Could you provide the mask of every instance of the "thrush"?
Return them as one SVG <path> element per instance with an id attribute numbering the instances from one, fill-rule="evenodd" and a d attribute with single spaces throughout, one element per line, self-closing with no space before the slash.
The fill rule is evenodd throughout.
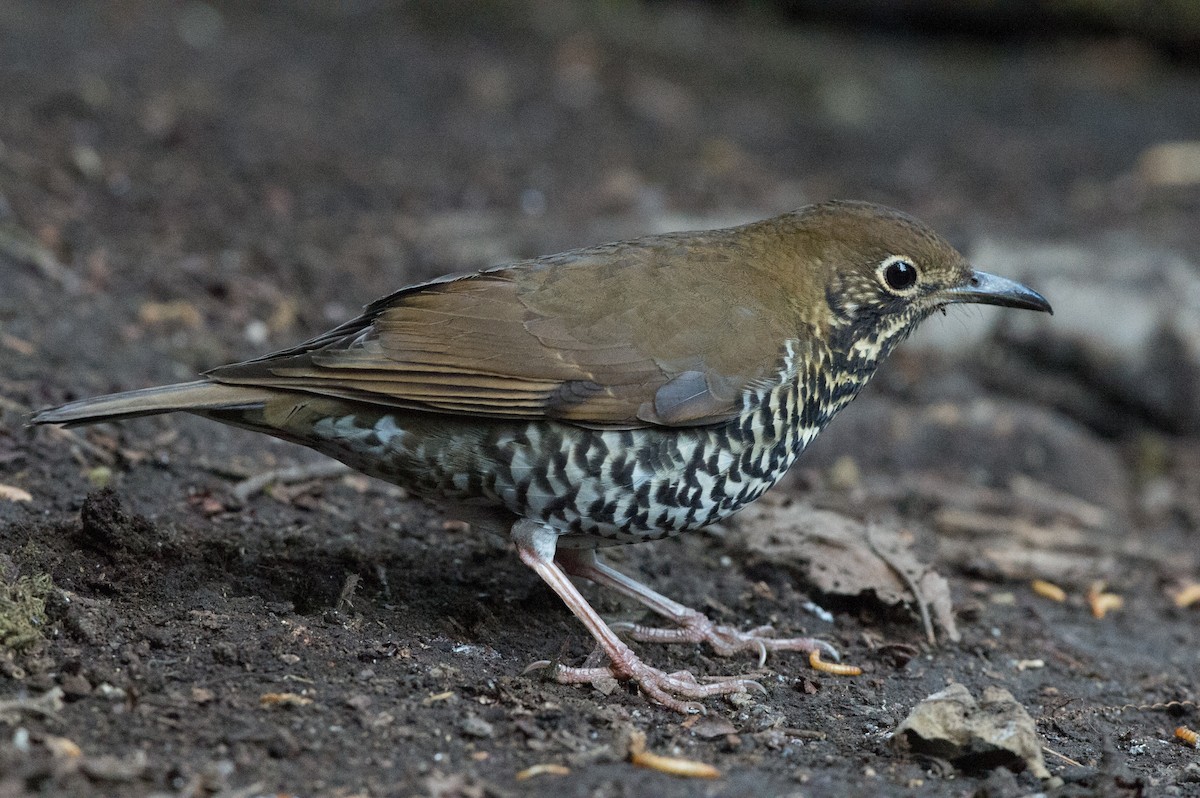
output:
<path id="1" fill-rule="evenodd" d="M 873 204 L 840 201 L 813 205 L 770 219 L 726 229 L 658 235 L 581 249 L 406 287 L 367 306 L 362 315 L 292 349 L 208 371 L 201 380 L 77 401 L 36 414 L 33 424 L 84 424 L 180 410 L 302 444 L 491 528 L 507 531 L 522 562 L 534 570 L 583 623 L 609 661 L 601 667 L 556 667 L 557 680 L 573 684 L 629 679 L 660 705 L 695 712 L 704 697 L 762 688 L 749 678 L 701 682 L 688 672 L 667 673 L 647 665 L 589 604 L 568 576 L 583 577 L 636 600 L 671 623 L 662 628 L 626 624 L 627 636 L 641 641 L 710 643 L 717 652 L 833 649 L 813 638 L 777 638 L 768 627 L 745 632 L 716 623 L 602 563 L 595 549 L 682 534 L 727 518 L 772 486 L 825 425 L 858 394 L 890 351 L 929 315 L 954 303 L 981 303 L 1052 312 L 1046 298 L 1017 282 L 973 269 L 947 241 L 907 214 Z"/>

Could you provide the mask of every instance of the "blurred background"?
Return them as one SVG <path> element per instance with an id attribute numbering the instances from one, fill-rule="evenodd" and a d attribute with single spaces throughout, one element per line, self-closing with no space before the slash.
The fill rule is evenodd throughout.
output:
<path id="1" fill-rule="evenodd" d="M 337 563 L 387 562 L 395 585 L 430 563 L 447 569 L 439 522 L 397 496 L 345 480 L 240 504 L 226 500 L 229 479 L 310 460 L 305 452 L 192 420 L 148 421 L 64 439 L 22 428 L 27 409 L 84 395 L 164 382 L 292 344 L 353 316 L 361 305 L 413 281 L 645 233 L 736 224 L 830 198 L 868 199 L 910 212 L 947 236 L 981 268 L 1028 282 L 1054 303 L 1054 317 L 958 308 L 927 323 L 801 460 L 783 491 L 859 520 L 892 524 L 946 574 L 973 643 L 948 656 L 929 679 L 964 678 L 973 657 L 1018 657 L 1030 639 L 1069 652 L 1014 687 L 1021 701 L 1048 707 L 1047 686 L 1094 706 L 1197 698 L 1196 612 L 1171 599 L 1197 580 L 1200 531 L 1200 5 L 1186 0 L 795 2 L 459 1 L 41 3 L 0 1 L 0 399 L 0 529 L 17 573 L 47 572 L 69 589 L 96 596 L 97 589 L 39 541 L 65 536 L 87 491 L 108 486 L 167 535 L 209 535 L 210 552 L 160 605 L 204 604 L 230 592 L 321 609 L 343 586 L 318 509 L 340 508 L 340 524 L 383 537 Z M 178 754 L 157 749 L 151 720 L 115 743 L 102 743 L 104 724 L 78 732 L 92 749 L 151 752 L 130 784 L 147 789 L 222 760 L 287 788 L 287 764 L 262 764 L 259 743 L 177 735 Z M 99 683 L 78 661 L 116 656 L 97 640 L 69 634 L 20 667 L 60 685 L 65 662 Z M 477 544 L 456 539 L 453 571 L 498 591 L 533 591 L 515 563 L 496 577 Z M 514 649 L 524 627 L 519 615 L 472 632 L 505 655 L 488 679 L 554 652 Z M 188 617 L 138 615 L 149 595 L 110 588 L 108 613 L 127 619 L 126 644 L 149 638 L 143 628 Z M 1096 579 L 1127 595 L 1127 614 L 1098 625 L 1077 602 Z M 687 598 L 689 576 L 631 548 L 625 562 Z M 432 771 L 404 758 L 361 762 L 343 749 L 339 756 L 412 785 Z M 488 782 L 496 779 L 466 736 L 445 771 Z M 1076 605 L 1029 605 L 1023 585 L 1036 576 L 1064 584 Z M 1140 778 L 1175 778 L 1176 748 L 1160 747 L 1129 765 Z M 732 576 L 724 604 L 738 605 L 744 585 L 786 580 L 771 563 Z M 1078 732 L 1070 756 L 1099 773 L 1103 735 Z M 405 607 L 468 602 L 435 579 Z M 310 541 L 305 567 L 288 560 L 276 528 Z M 425 641 L 446 633 L 436 612 L 406 631 Z M 415 705 L 408 723 L 453 725 L 457 719 Z M 838 784 L 854 740 L 817 771 Z M 796 764 L 751 771 L 765 783 L 788 782 Z M 252 632 L 256 612 L 223 605 L 214 608 Z M 722 563 L 720 538 L 682 551 Z M 1135 741 L 1169 722 L 1152 716 L 1132 722 Z M 294 729 L 280 762 L 308 748 Z M 498 761 L 515 770 L 531 737 Z M 555 615 L 548 640 L 575 633 Z M 262 720 L 271 746 L 280 725 Z"/>

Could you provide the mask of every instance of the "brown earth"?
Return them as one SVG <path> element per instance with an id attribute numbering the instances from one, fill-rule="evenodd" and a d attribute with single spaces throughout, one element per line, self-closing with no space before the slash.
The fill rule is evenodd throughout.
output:
<path id="1" fill-rule="evenodd" d="M 15 500 L 0 499 L 0 794 L 581 795 L 1024 795 L 1043 789 L 1034 777 L 1002 768 L 962 773 L 943 760 L 897 753 L 886 738 L 914 704 L 951 682 L 1007 688 L 1036 719 L 1058 795 L 1200 795 L 1200 753 L 1171 739 L 1177 724 L 1200 728 L 1198 610 L 1174 607 L 1169 590 L 1198 577 L 1200 446 L 1112 400 L 1100 419 L 1067 416 L 1096 390 L 1061 373 L 1056 402 L 1030 399 L 1033 363 L 902 352 L 776 492 L 909 532 L 913 548 L 949 579 L 963 640 L 928 645 L 916 615 L 866 596 L 816 594 L 792 565 L 753 554 L 739 525 L 611 553 L 620 566 L 719 620 L 822 635 L 868 672 L 855 680 L 815 674 L 799 656 L 779 655 L 758 672 L 768 694 L 737 702 L 714 701 L 699 723 L 659 709 L 635 694 L 559 686 L 523 669 L 538 659 L 578 662 L 591 650 L 583 629 L 501 542 L 474 534 L 386 485 L 355 476 L 313 479 L 238 498 L 238 481 L 274 468 L 317 462 L 305 450 L 182 416 L 72 432 L 25 428 L 28 410 L 78 396 L 169 381 L 298 341 L 350 316 L 359 305 L 416 279 L 666 227 L 727 222 L 837 195 L 902 206 L 965 244 L 984 233 L 1071 241 L 1126 230 L 1200 262 L 1197 188 L 1148 189 L 1134 179 L 1140 151 L 1200 131 L 1200 76 L 1131 41 L 1053 40 L 1030 44 L 858 34 L 660 5 L 529 3 L 286 4 L 44 4 L 4 0 L 0 10 L 0 482 Z M 629 734 L 640 729 L 651 751 L 712 763 L 723 777 L 701 783 L 634 767 L 626 759 Z M 654 664 L 706 674 L 754 672 L 753 658 L 724 661 L 695 646 L 640 647 Z M 1125 599 L 1123 609 L 1096 620 L 1079 597 L 1096 577 Z M 1032 593 L 1028 576 L 1055 574 L 1071 596 L 1060 605 Z M 606 617 L 639 618 L 626 603 L 589 591 Z M 514 776 L 538 763 L 569 767 L 569 775 Z M 831 625 L 802 609 L 809 597 L 836 613 Z M 1028 496 L 1049 496 L 1031 521 Z"/>

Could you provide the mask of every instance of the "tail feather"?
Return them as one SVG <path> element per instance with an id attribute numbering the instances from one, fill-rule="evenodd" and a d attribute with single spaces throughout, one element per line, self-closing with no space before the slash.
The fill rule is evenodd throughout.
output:
<path id="1" fill-rule="evenodd" d="M 32 424 L 62 424 L 71 426 L 179 411 L 198 412 L 260 407 L 277 392 L 256 388 L 221 384 L 205 380 L 143 389 L 84 399 L 38 412 L 31 420 Z"/>

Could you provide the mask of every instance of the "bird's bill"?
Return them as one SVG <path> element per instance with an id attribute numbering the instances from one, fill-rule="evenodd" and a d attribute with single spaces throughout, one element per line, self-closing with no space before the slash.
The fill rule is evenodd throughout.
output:
<path id="1" fill-rule="evenodd" d="M 969 278 L 962 284 L 945 290 L 941 294 L 948 303 L 978 303 L 1041 311 L 1053 314 L 1052 307 L 1042 295 L 1020 283 L 1006 278 L 973 269 Z"/>

